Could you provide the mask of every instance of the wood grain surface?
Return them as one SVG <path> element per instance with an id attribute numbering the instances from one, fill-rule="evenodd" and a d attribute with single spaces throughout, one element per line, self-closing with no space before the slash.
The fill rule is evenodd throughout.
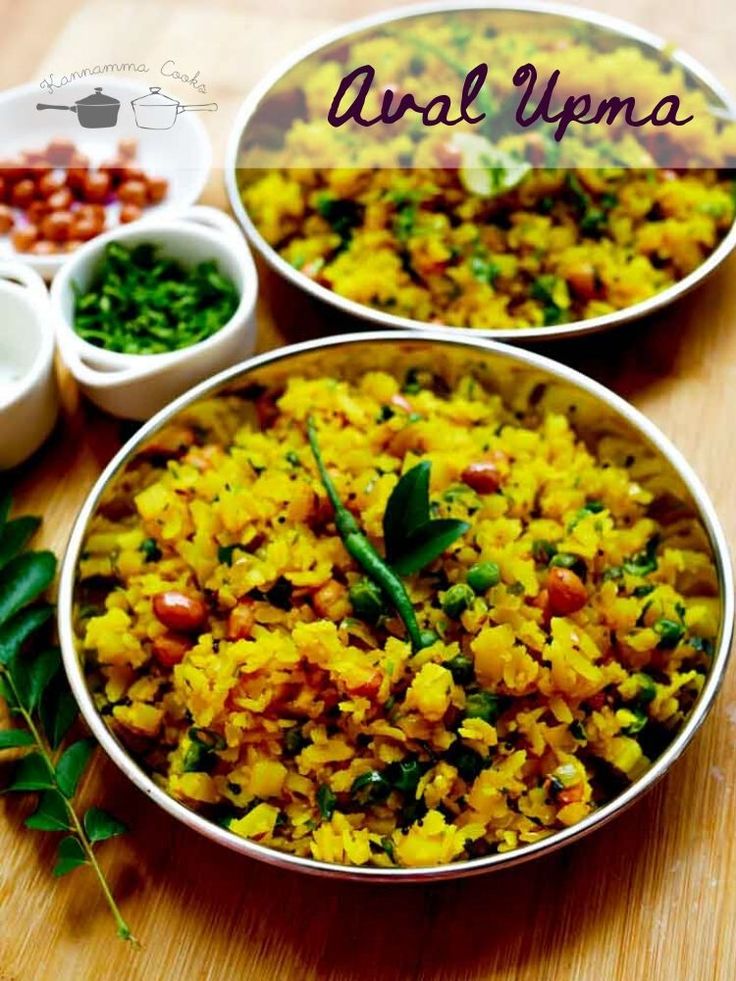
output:
<path id="1" fill-rule="evenodd" d="M 519 981 L 731 981 L 736 975 L 736 753 L 736 680 L 732 671 L 706 725 L 688 752 L 653 792 L 607 828 L 549 858 L 506 872 L 434 887 L 392 887 L 336 883 L 271 869 L 210 844 L 159 811 L 99 753 L 82 789 L 83 799 L 107 805 L 130 825 L 129 837 L 103 845 L 100 854 L 126 916 L 144 945 L 138 953 L 117 940 L 95 881 L 86 869 L 57 882 L 50 877 L 54 842 L 20 827 L 29 805 L 18 798 L 0 800 L 0 981 L 115 979 L 287 979 L 515 979 Z M 162 0 L 0 0 L 0 88 L 109 58 L 175 59 L 184 67 L 199 68 L 221 110 L 211 122 L 218 149 L 242 96 L 274 60 L 335 23 L 392 6 L 387 0 Z M 736 256 L 709 283 L 661 317 L 596 339 L 547 347 L 547 353 L 589 372 L 644 410 L 682 449 L 708 487 L 731 541 L 736 534 L 733 415 L 736 380 Z M 44 514 L 43 543 L 60 552 L 86 491 L 120 442 L 120 425 L 83 404 L 66 388 L 67 411 L 52 440 L 16 477 L 17 510 Z M 732 0 L 596 0 L 594 6 L 634 21 L 686 46 L 732 89 L 736 89 L 736 63 L 732 49 L 736 15 Z M 340 329 L 342 321 L 285 288 L 263 269 L 258 338 L 260 349 Z M 215 170 L 205 200 L 225 206 L 221 172 Z"/>

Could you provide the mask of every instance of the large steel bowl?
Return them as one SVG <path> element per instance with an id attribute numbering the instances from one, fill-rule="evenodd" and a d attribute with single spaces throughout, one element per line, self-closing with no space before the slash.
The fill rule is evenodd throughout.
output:
<path id="1" fill-rule="evenodd" d="M 133 783 L 163 809 L 189 827 L 239 853 L 276 865 L 310 873 L 345 878 L 398 882 L 454 878 L 518 864 L 580 838 L 609 821 L 652 787 L 678 758 L 708 714 L 722 680 L 729 656 L 734 614 L 733 582 L 728 546 L 707 493 L 684 458 L 663 434 L 636 409 L 596 382 L 541 355 L 500 344 L 437 331 L 421 334 L 388 331 L 340 336 L 300 344 L 257 356 L 204 382 L 157 414 L 120 450 L 93 487 L 75 523 L 63 563 L 58 600 L 58 624 L 66 672 L 83 715 L 102 748 Z M 470 371 L 509 400 L 528 398 L 531 391 L 536 404 L 547 404 L 569 414 L 579 435 L 593 448 L 604 439 L 609 447 L 624 439 L 628 456 L 633 443 L 643 476 L 636 476 L 676 518 L 689 514 L 701 522 L 704 546 L 711 551 L 720 587 L 721 623 L 717 645 L 705 683 L 683 727 L 651 768 L 626 790 L 578 824 L 517 850 L 438 867 L 389 870 L 328 864 L 280 852 L 246 840 L 213 823 L 167 795 L 136 762 L 99 715 L 87 685 L 83 663 L 73 627 L 77 567 L 89 523 L 103 495 L 153 434 L 197 400 L 265 385 L 279 385 L 295 373 L 335 375 L 348 378 L 368 368 L 400 371 L 408 366 L 429 367 L 440 376 Z"/>
<path id="2" fill-rule="evenodd" d="M 275 271 L 301 290 L 349 315 L 374 325 L 415 330 L 426 328 L 425 322 L 398 316 L 348 299 L 316 282 L 287 262 L 263 237 L 243 204 L 238 184 L 238 164 L 243 146 L 251 139 L 258 125 L 258 116 L 274 99 L 274 115 L 282 116 L 284 97 L 291 85 L 290 77 L 305 69 L 308 59 L 318 57 L 333 46 L 349 41 L 369 30 L 410 18 L 476 10 L 541 15 L 571 24 L 584 24 L 597 33 L 627 40 L 684 69 L 688 84 L 708 94 L 713 113 L 723 118 L 736 119 L 736 101 L 711 73 L 683 51 L 673 49 L 666 40 L 617 18 L 586 9 L 534 0 L 487 2 L 483 0 L 452 0 L 402 8 L 349 23 L 321 37 L 281 63 L 250 92 L 238 114 L 227 145 L 225 167 L 225 184 L 231 207 L 252 245 Z M 725 237 L 703 263 L 677 283 L 639 303 L 604 315 L 555 326 L 494 329 L 447 327 L 448 331 L 514 342 L 546 341 L 590 334 L 645 317 L 679 299 L 712 274 L 736 247 L 736 221 Z"/>

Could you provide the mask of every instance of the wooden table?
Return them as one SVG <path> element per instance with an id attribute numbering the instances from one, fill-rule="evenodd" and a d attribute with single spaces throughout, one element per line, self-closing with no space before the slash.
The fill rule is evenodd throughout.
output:
<path id="1" fill-rule="evenodd" d="M 736 677 L 731 673 L 707 723 L 688 753 L 649 796 L 610 826 L 577 845 L 520 869 L 434 887 L 383 887 L 322 881 L 271 869 L 210 844 L 157 810 L 99 753 L 83 788 L 84 800 L 103 802 L 130 825 L 131 835 L 103 846 L 100 854 L 126 916 L 145 946 L 140 953 L 117 941 L 92 874 L 82 870 L 57 883 L 51 878 L 54 842 L 21 828 L 28 802 L 3 798 L 0 834 L 0 977 L 2 981 L 114 979 L 310 979 L 476 978 L 638 981 L 730 981 L 736 974 L 736 842 L 733 815 L 736 781 Z M 391 6 L 389 0 L 280 0 L 219 0 L 148 3 L 143 0 L 0 0 L 0 87 L 112 58 L 176 59 L 181 67 L 199 68 L 221 110 L 213 134 L 218 149 L 239 100 L 274 59 L 338 21 Z M 549 353 L 595 375 L 639 406 L 674 439 L 703 477 L 731 539 L 736 535 L 732 418 L 736 365 L 736 256 L 708 284 L 663 317 L 598 339 L 548 348 Z M 17 510 L 44 514 L 43 543 L 60 552 L 86 491 L 120 442 L 120 426 L 76 401 L 67 389 L 68 412 L 49 445 L 16 477 Z M 598 0 L 597 4 L 683 44 L 734 89 L 736 66 L 729 44 L 736 22 L 732 0 Z M 264 348 L 341 326 L 264 275 L 258 344 Z M 206 200 L 224 206 L 220 173 L 215 173 Z"/>

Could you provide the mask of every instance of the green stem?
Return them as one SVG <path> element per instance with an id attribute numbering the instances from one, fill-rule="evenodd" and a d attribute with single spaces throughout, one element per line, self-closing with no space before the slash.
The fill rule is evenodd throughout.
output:
<path id="1" fill-rule="evenodd" d="M 314 421 L 311 415 L 307 417 L 307 432 L 309 444 L 323 485 L 334 510 L 335 525 L 348 553 L 355 559 L 373 581 L 381 588 L 392 603 L 405 626 L 415 653 L 427 644 L 419 627 L 411 600 L 402 581 L 380 555 L 362 532 L 354 517 L 341 501 L 323 460 Z"/>
<path id="2" fill-rule="evenodd" d="M 4 668 L 2 672 L 21 715 L 35 742 L 37 750 L 44 760 L 54 781 L 57 791 L 64 802 L 74 832 L 79 840 L 81 846 L 87 857 L 88 863 L 92 866 L 116 924 L 118 936 L 129 941 L 136 947 L 140 946 L 123 917 L 110 889 L 105 876 L 98 862 L 91 843 L 71 802 L 63 793 L 56 782 L 55 769 L 51 752 L 28 710 L 23 705 L 11 673 Z"/>

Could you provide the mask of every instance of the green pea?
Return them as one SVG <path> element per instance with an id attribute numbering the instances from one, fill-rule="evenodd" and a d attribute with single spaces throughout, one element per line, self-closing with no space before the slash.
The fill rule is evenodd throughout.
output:
<path id="1" fill-rule="evenodd" d="M 475 593 L 479 594 L 498 584 L 501 578 L 501 573 L 498 564 L 494 562 L 487 561 L 474 564 L 469 568 L 467 576 L 467 583 Z"/>
<path id="2" fill-rule="evenodd" d="M 370 624 L 375 624 L 384 612 L 384 605 L 382 593 L 379 586 L 368 579 L 364 578 L 355 583 L 349 590 L 349 600 L 356 617 Z"/>
<path id="3" fill-rule="evenodd" d="M 666 618 L 662 618 L 655 622 L 653 628 L 660 638 L 658 646 L 667 649 L 672 649 L 676 647 L 684 635 L 685 631 L 681 624 L 675 621 Z"/>
<path id="4" fill-rule="evenodd" d="M 474 593 L 470 586 L 464 583 L 457 583 L 450 587 L 446 592 L 442 600 L 442 608 L 446 615 L 452 619 L 458 619 L 461 614 L 470 606 L 474 598 Z"/>
<path id="5" fill-rule="evenodd" d="M 474 664 L 472 659 L 462 654 L 456 656 L 449 661 L 445 662 L 445 666 L 449 669 L 455 682 L 460 685 L 469 685 L 474 679 Z"/>
<path id="6" fill-rule="evenodd" d="M 420 645 L 419 649 L 424 649 L 432 646 L 439 638 L 436 632 L 430 629 L 425 629 L 420 632 Z"/>
<path id="7" fill-rule="evenodd" d="M 467 696 L 466 700 L 465 715 L 465 719 L 478 718 L 490 723 L 494 723 L 500 714 L 501 708 L 501 701 L 498 695 L 484 691 L 480 691 Z"/>

